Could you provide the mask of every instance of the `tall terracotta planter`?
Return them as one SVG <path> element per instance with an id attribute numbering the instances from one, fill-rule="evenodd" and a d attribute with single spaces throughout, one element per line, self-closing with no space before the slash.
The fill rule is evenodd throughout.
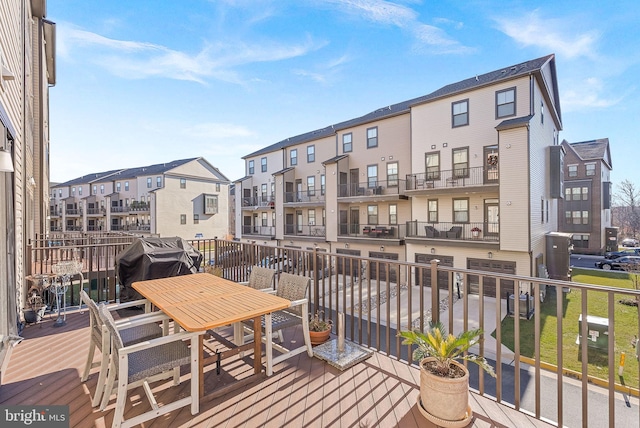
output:
<path id="1" fill-rule="evenodd" d="M 464 427 L 468 425 L 472 418 L 472 412 L 469 405 L 469 373 L 465 366 L 455 361 L 451 363 L 461 368 L 465 373 L 464 377 L 456 378 L 446 378 L 435 375 L 425 368 L 424 364 L 435 359 L 431 357 L 423 359 L 420 363 L 420 403 L 417 404 L 420 410 L 427 419 L 439 426 L 448 427 Z"/>
<path id="2" fill-rule="evenodd" d="M 327 341 L 329 338 L 331 330 L 329 329 L 320 332 L 312 331 L 309 332 L 310 336 L 310 341 L 312 345 L 318 345 L 323 343 Z"/>

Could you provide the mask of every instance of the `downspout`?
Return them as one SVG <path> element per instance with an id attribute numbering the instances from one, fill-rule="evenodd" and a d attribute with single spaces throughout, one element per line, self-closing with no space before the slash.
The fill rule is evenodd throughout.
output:
<path id="1" fill-rule="evenodd" d="M 534 276 L 534 263 L 532 249 L 532 235 L 531 230 L 532 226 L 531 217 L 532 213 L 531 198 L 531 161 L 530 122 L 527 125 L 527 148 L 528 160 L 527 164 L 528 184 L 529 182 L 528 189 L 529 212 L 528 221 L 528 252 L 530 264 L 530 268 L 529 272 L 530 276 Z M 534 78 L 531 72 L 529 75 L 530 82 L 530 115 L 535 116 L 534 89 Z"/>

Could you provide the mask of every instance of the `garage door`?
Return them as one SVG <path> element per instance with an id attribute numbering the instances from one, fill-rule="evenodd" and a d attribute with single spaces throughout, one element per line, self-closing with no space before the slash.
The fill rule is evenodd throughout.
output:
<path id="1" fill-rule="evenodd" d="M 512 261 L 489 260 L 481 259 L 468 259 L 467 264 L 468 268 L 472 270 L 477 270 L 491 272 L 511 274 L 515 275 L 516 271 L 516 263 Z M 484 296 L 496 297 L 496 279 L 491 277 L 484 277 L 483 282 Z M 501 297 L 504 298 L 507 292 L 512 295 L 514 288 L 514 281 L 510 280 L 501 280 Z M 478 294 L 479 288 L 479 277 L 475 275 L 468 275 L 470 293 Z"/>
<path id="2" fill-rule="evenodd" d="M 359 270 L 360 261 L 352 258 L 338 256 L 336 262 L 337 273 L 339 274 L 352 275 L 352 271 L 354 276 L 359 276 L 360 268 Z M 358 250 L 336 249 L 336 253 L 339 254 L 353 256 L 360 256 L 361 252 Z"/>
<path id="3" fill-rule="evenodd" d="M 436 259 L 440 260 L 440 266 L 453 267 L 453 256 L 446 256 L 427 254 L 415 253 L 415 262 L 426 265 L 415 270 L 416 285 L 422 285 L 427 287 L 431 287 L 431 273 L 430 264 L 431 260 Z M 443 289 L 448 289 L 448 281 L 449 273 L 440 271 L 438 274 L 438 288 Z"/>
<path id="4" fill-rule="evenodd" d="M 382 281 L 387 281 L 387 266 L 389 273 L 389 282 L 397 283 L 397 266 L 389 265 L 386 263 L 381 263 L 371 262 L 370 265 L 369 272 L 370 278 L 374 280 L 379 279 Z M 369 258 L 375 258 L 389 260 L 399 260 L 398 254 L 379 252 L 369 252 Z"/>

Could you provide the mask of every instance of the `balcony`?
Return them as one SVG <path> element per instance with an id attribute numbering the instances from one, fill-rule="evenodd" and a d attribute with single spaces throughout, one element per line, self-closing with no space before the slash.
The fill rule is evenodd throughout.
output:
<path id="1" fill-rule="evenodd" d="M 412 221 L 406 222 L 407 239 L 413 238 L 434 240 L 458 240 L 474 242 L 499 242 L 499 223 L 478 222 L 462 223 L 457 223 L 443 222 L 435 223 Z"/>
<path id="2" fill-rule="evenodd" d="M 339 224 L 338 235 L 341 238 L 345 237 L 354 238 L 371 239 L 394 240 L 402 240 L 405 236 L 405 225 L 391 224 L 364 225 L 354 224 L 346 224 Z"/>
<path id="3" fill-rule="evenodd" d="M 471 187 L 498 186 L 499 182 L 498 170 L 488 170 L 483 167 L 473 167 L 451 170 L 445 170 L 406 175 L 406 191 L 412 193 L 429 193 L 438 190 L 454 191 L 457 189 L 467 189 Z"/>
<path id="4" fill-rule="evenodd" d="M 244 225 L 242 231 L 242 236 L 252 236 L 267 237 L 270 239 L 275 239 L 275 226 L 252 226 Z"/>
<path id="5" fill-rule="evenodd" d="M 87 215 L 92 216 L 102 216 L 106 215 L 106 209 L 103 207 L 100 207 L 96 208 L 87 208 Z"/>
<path id="6" fill-rule="evenodd" d="M 306 190 L 308 191 L 296 192 L 285 192 L 285 197 L 284 206 L 310 206 L 325 205 L 325 195 L 319 190 Z"/>
<path id="7" fill-rule="evenodd" d="M 242 199 L 242 209 L 254 210 L 262 208 L 263 209 L 275 209 L 275 196 L 266 196 L 244 197 Z"/>
<path id="8" fill-rule="evenodd" d="M 347 184 L 340 184 L 338 187 L 338 200 L 341 202 L 356 202 L 374 200 L 379 201 L 405 199 L 409 199 L 405 194 L 406 183 L 405 180 L 393 180 L 383 181 L 372 178 L 366 182 Z"/>
<path id="9" fill-rule="evenodd" d="M 82 211 L 81 209 L 73 208 L 66 208 L 65 212 L 66 214 L 66 216 L 73 217 L 77 217 L 81 216 L 83 212 Z"/>
<path id="10" fill-rule="evenodd" d="M 218 426 L 407 426 L 430 427 L 416 408 L 419 374 L 408 347 L 401 345 L 397 330 L 425 326 L 429 319 L 440 319 L 452 333 L 479 327 L 485 331 L 482 341 L 471 351 L 489 359 L 497 374 L 496 380 L 472 370 L 470 403 L 475 416 L 471 426 L 538 426 L 636 426 L 640 416 L 637 404 L 640 371 L 628 339 L 638 334 L 638 319 L 622 325 L 618 315 L 627 308 L 618 301 L 635 301 L 640 295 L 638 290 L 452 268 L 433 263 L 422 264 L 242 243 L 208 239 L 207 250 L 222 253 L 230 247 L 244 256 L 220 259 L 225 277 L 239 282 L 247 279 L 246 265 L 256 265 L 267 251 L 288 255 L 293 273 L 312 277 L 310 313 L 322 308 L 336 326 L 337 312 L 345 313 L 347 339 L 375 352 L 372 357 L 342 372 L 304 353 L 274 366 L 274 376 L 250 383 L 239 393 L 201 401 L 200 413 L 192 417 L 188 408 L 177 410 L 153 422 L 157 427 Z M 79 380 L 85 361 L 89 335 L 88 312 L 70 311 L 66 327 L 50 328 L 56 317 L 46 315 L 41 325 L 28 325 L 21 333 L 25 340 L 15 346 L 3 379 L 0 405 L 70 405 L 70 427 L 110 426 L 115 405 L 113 398 L 104 413 L 90 406 L 90 394 L 95 390 L 97 377 L 95 368 L 84 385 Z M 114 257 L 127 243 L 104 240 L 98 245 L 82 239 L 72 247 L 34 247 L 25 274 L 48 272 L 52 262 L 80 255 L 87 284 L 70 286 L 70 305 L 76 304 L 80 287 L 85 286 L 99 300 L 114 300 L 116 285 Z M 487 286 L 494 287 L 496 297 L 513 290 L 513 284 L 527 287 L 533 314 L 529 319 L 508 312 L 507 299 L 487 296 Z M 220 376 L 213 367 L 205 367 L 205 383 L 209 390 L 246 375 L 247 369 L 237 360 L 224 361 Z M 594 337 L 607 351 L 591 349 L 592 329 L 587 323 L 589 313 L 610 319 L 607 334 Z M 130 417 L 150 408 L 144 399 L 137 406 L 128 401 L 124 413 Z M 618 354 L 626 349 L 628 357 L 623 376 L 618 375 Z M 169 401 L 189 385 L 162 391 Z M 299 330 L 285 334 L 285 341 L 302 342 Z M 589 337 L 589 347 L 576 345 L 576 336 Z M 542 342 L 543 330 L 551 331 L 553 339 Z M 637 307 L 628 307 L 631 314 L 637 318 Z M 437 279 L 439 287 L 431 287 L 430 279 Z M 89 278 L 99 279 L 95 287 Z"/>
<path id="11" fill-rule="evenodd" d="M 308 237 L 312 237 L 325 238 L 325 226 L 315 225 L 303 225 L 285 224 L 284 236 Z"/>

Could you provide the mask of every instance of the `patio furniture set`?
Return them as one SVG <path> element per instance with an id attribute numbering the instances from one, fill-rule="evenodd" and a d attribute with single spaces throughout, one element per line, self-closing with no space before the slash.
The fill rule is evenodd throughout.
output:
<path id="1" fill-rule="evenodd" d="M 248 283 L 237 283 L 206 273 L 201 273 L 135 282 L 131 285 L 144 299 L 115 305 L 96 304 L 83 289 L 80 295 L 90 314 L 90 346 L 86 365 L 80 380 L 86 381 L 92 368 L 99 365 L 97 386 L 92 399 L 92 405 L 104 410 L 115 393 L 116 405 L 112 427 L 129 427 L 189 405 L 192 416 L 198 413 L 200 400 L 204 397 L 215 397 L 246 384 L 262 374 L 263 360 L 262 344 L 264 344 L 265 376 L 272 376 L 273 365 L 287 358 L 305 352 L 311 357 L 313 353 L 309 337 L 308 294 L 310 278 L 281 272 L 276 289 L 272 287 L 275 271 L 254 265 Z M 215 363 L 218 373 L 223 360 L 238 355 L 242 356 L 253 348 L 253 375 L 213 391 L 205 391 L 204 378 L 205 366 Z M 180 366 L 190 366 L 191 381 L 188 396 L 181 395 L 173 402 L 159 405 L 152 392 L 151 383 L 161 380 L 172 380 L 174 385 L 180 384 Z M 152 410 L 123 420 L 128 391 L 142 385 Z M 301 324 L 303 328 L 304 344 L 296 349 L 284 348 L 282 329 Z M 209 344 L 209 338 L 216 338 L 219 327 L 233 325 L 233 342 L 223 353 L 218 350 L 219 343 Z M 144 313 L 126 318 L 114 319 L 111 312 L 133 306 L 144 307 Z M 96 349 L 101 353 L 100 363 L 93 362 Z M 274 348 L 281 354 L 276 357 L 271 356 Z M 279 343 L 274 343 L 274 337 L 279 339 Z"/>

